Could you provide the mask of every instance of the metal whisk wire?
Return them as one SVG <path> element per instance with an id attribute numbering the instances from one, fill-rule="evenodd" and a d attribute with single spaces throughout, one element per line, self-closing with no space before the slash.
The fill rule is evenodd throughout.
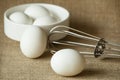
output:
<path id="1" fill-rule="evenodd" d="M 108 54 L 106 55 L 120 56 L 120 50 L 112 47 L 106 47 L 106 45 L 108 45 L 118 47 L 120 48 L 120 45 L 118 44 L 114 44 L 116 43 L 109 42 L 105 40 L 103 39 L 105 38 L 102 38 L 92 35 L 76 29 L 68 27 L 69 26 L 58 25 L 60 26 L 56 26 L 50 30 L 49 36 L 49 40 L 51 36 L 55 34 L 64 34 L 75 37 L 81 39 L 79 38 L 87 40 L 96 41 L 96 45 L 89 44 L 77 42 L 69 41 L 60 41 L 62 40 L 57 41 L 53 40 L 53 41 L 48 40 L 51 42 L 48 42 L 54 46 L 54 44 L 66 45 L 73 46 L 77 46 L 75 45 L 80 46 L 88 47 L 93 48 L 94 48 L 94 53 L 93 54 L 89 52 L 79 52 L 85 55 L 94 55 L 96 58 L 99 57 L 104 54 L 104 52 L 108 51 L 109 52 L 116 52 L 116 54 Z M 61 30 L 59 30 L 59 28 L 64 28 Z"/>

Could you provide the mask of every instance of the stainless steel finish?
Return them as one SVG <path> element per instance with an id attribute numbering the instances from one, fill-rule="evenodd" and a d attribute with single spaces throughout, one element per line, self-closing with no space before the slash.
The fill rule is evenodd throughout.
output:
<path id="1" fill-rule="evenodd" d="M 102 56 L 109 56 L 120 57 L 120 45 L 118 44 L 116 44 L 112 42 L 110 42 L 106 40 L 103 39 L 105 38 L 102 38 L 86 33 L 82 31 L 80 31 L 76 29 L 61 25 L 57 26 L 51 29 L 49 35 L 49 40 L 51 36 L 55 34 L 64 34 L 74 37 L 81 39 L 83 39 L 89 41 L 94 41 L 95 44 L 90 44 L 77 42 L 69 41 L 65 41 L 59 40 L 57 41 L 53 40 L 55 41 L 48 40 L 50 45 L 51 45 L 51 43 L 54 48 L 55 44 L 63 45 L 74 46 L 83 46 L 89 48 L 87 47 L 92 48 L 95 50 L 92 52 L 80 52 L 81 54 L 86 55 L 92 55 L 93 57 L 93 54 L 96 58 Z M 64 30 L 57 30 L 60 28 L 64 28 Z M 53 53 L 56 51 L 54 50 L 50 51 Z"/>

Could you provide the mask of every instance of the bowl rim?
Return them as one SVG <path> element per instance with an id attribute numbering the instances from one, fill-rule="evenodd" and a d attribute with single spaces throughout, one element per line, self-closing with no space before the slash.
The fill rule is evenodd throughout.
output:
<path id="1" fill-rule="evenodd" d="M 26 3 L 28 4 L 23 4 L 11 7 L 7 9 L 4 13 L 4 18 L 10 22 L 16 25 L 27 26 L 33 25 L 34 26 L 38 26 L 38 25 L 28 24 L 22 24 L 16 23 L 10 20 L 8 17 L 7 13 L 13 9 L 19 7 L 23 6 L 36 5 L 45 5 L 57 7 L 63 9 L 66 13 L 67 16 L 65 16 L 67 17 L 62 20 L 61 19 L 54 23 L 46 25 L 40 25 L 41 26 L 52 26 L 63 22 L 68 19 L 69 19 L 70 14 L 68 10 L 63 7 L 62 7 L 58 5 L 46 3 Z M 59 16 L 58 15 L 58 17 L 59 17 Z"/>

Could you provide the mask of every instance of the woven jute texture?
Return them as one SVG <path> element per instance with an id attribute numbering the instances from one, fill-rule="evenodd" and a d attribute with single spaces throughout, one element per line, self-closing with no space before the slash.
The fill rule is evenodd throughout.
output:
<path id="1" fill-rule="evenodd" d="M 109 58 L 109 59 L 100 60 L 93 58 L 86 58 L 86 62 L 87 62 L 86 66 L 83 72 L 76 76 L 72 77 L 66 77 L 60 76 L 54 73 L 50 66 L 50 60 L 52 56 L 52 54 L 48 53 L 44 53 L 44 55 L 39 58 L 35 59 L 30 59 L 25 57 L 22 53 L 19 46 L 19 42 L 15 41 L 12 40 L 5 36 L 4 32 L 4 28 L 3 15 L 6 10 L 11 7 L 22 4 L 31 3 L 47 3 L 59 5 L 69 10 L 70 14 L 70 26 L 75 28 L 86 32 L 100 37 L 105 37 L 105 39 L 118 43 L 120 43 L 120 1 L 118 0 L 0 0 L 0 80 L 120 80 L 120 59 L 113 59 Z M 81 47 L 75 47 L 78 49 Z M 12 25 L 8 26 L 11 27 L 11 26 Z"/>

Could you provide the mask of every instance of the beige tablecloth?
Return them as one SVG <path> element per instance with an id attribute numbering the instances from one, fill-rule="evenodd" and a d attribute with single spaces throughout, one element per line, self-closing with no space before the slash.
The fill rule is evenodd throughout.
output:
<path id="1" fill-rule="evenodd" d="M 120 1 L 118 0 L 0 0 L 0 80 L 120 80 L 120 59 L 110 59 L 98 60 L 94 58 L 86 58 L 87 65 L 86 66 L 84 71 L 78 75 L 74 77 L 63 77 L 58 75 L 54 73 L 50 66 L 50 60 L 52 55 L 49 53 L 45 53 L 44 55 L 37 59 L 29 59 L 24 56 L 21 51 L 19 47 L 19 42 L 14 41 L 6 37 L 4 33 L 4 28 L 3 15 L 5 10 L 13 6 L 20 5 L 18 4 L 33 3 L 49 3 L 59 5 L 64 7 L 69 10 L 71 14 L 70 19 L 70 26 L 97 36 L 104 37 L 108 40 L 113 41 L 117 43 L 120 43 Z"/>

